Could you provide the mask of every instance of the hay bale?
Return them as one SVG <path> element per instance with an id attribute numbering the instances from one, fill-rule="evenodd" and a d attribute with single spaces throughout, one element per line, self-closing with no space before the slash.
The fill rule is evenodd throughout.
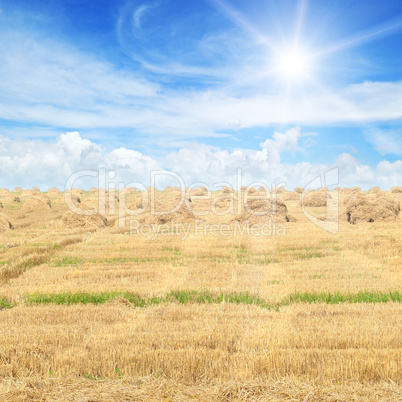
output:
<path id="1" fill-rule="evenodd" d="M 24 196 L 32 196 L 33 194 L 32 190 L 28 189 L 24 189 L 26 190 L 23 190 L 21 195 Z"/>
<path id="2" fill-rule="evenodd" d="M 247 192 L 249 194 L 253 194 L 257 192 L 258 190 L 254 187 L 247 186 L 243 186 L 240 188 L 240 192 Z"/>
<path id="3" fill-rule="evenodd" d="M 273 194 L 274 193 L 276 192 L 277 194 L 284 193 L 286 190 L 284 186 L 281 186 L 273 190 Z"/>
<path id="4" fill-rule="evenodd" d="M 98 205 L 99 207 L 99 202 L 98 198 L 89 198 L 79 203 L 78 207 L 85 210 L 90 210 L 97 211 Z"/>
<path id="5" fill-rule="evenodd" d="M 296 192 L 292 191 L 294 192 L 288 192 L 281 194 L 281 200 L 286 201 L 300 201 L 300 197 L 301 197 L 300 193 Z"/>
<path id="6" fill-rule="evenodd" d="M 395 187 L 392 187 L 390 191 L 392 192 L 390 193 L 402 193 L 402 187 L 398 186 L 393 186 Z"/>
<path id="7" fill-rule="evenodd" d="M 344 205 L 346 208 L 344 217 L 349 223 L 354 224 L 361 222 L 392 221 L 397 219 L 400 212 L 400 204 L 398 199 L 394 196 L 381 192 L 374 194 L 363 194 L 359 193 L 351 195 L 344 200 Z"/>
<path id="8" fill-rule="evenodd" d="M 250 198 L 244 207 L 241 214 L 233 220 L 243 223 L 247 222 L 251 225 L 256 224 L 263 224 L 269 221 L 276 222 L 295 222 L 296 220 L 293 216 L 289 214 L 286 205 L 280 200 L 273 200 L 269 198 L 255 199 Z"/>
<path id="9" fill-rule="evenodd" d="M 60 195 L 60 190 L 58 188 L 52 187 L 52 188 L 48 190 L 47 195 L 50 196 L 55 196 L 55 197 Z"/>
<path id="10" fill-rule="evenodd" d="M 156 199 L 154 201 L 154 211 L 151 210 L 152 206 L 150 201 L 147 207 L 143 214 L 139 215 L 138 218 L 141 223 L 154 224 L 167 224 L 173 222 L 181 223 L 185 223 L 193 221 L 195 217 L 194 213 L 188 208 L 185 202 L 182 202 L 179 206 L 180 198 L 177 198 L 163 202 L 163 203 Z"/>
<path id="11" fill-rule="evenodd" d="M 20 187 L 15 187 L 13 191 L 15 193 L 20 193 L 24 190 Z"/>
<path id="12" fill-rule="evenodd" d="M 105 211 L 105 215 L 114 213 L 117 211 L 118 207 L 119 198 L 113 195 L 111 200 L 107 194 L 106 198 L 100 197 L 88 198 L 75 205 L 81 209 L 95 211 L 101 214 Z M 116 202 L 113 207 L 113 201 Z"/>
<path id="13" fill-rule="evenodd" d="M 80 215 L 71 211 L 67 211 L 62 217 L 62 222 L 65 227 L 70 228 L 105 228 L 107 225 L 107 219 L 100 214 L 86 215 Z"/>
<path id="14" fill-rule="evenodd" d="M 12 195 L 13 196 L 7 196 L 2 198 L 1 201 L 3 204 L 7 204 L 18 203 L 20 202 L 20 198 Z"/>
<path id="15" fill-rule="evenodd" d="M 305 197 L 301 199 L 301 205 L 307 207 L 325 207 L 327 204 L 327 196 L 326 192 L 320 191 L 317 191 L 306 194 Z"/>
<path id="16" fill-rule="evenodd" d="M 33 187 L 31 191 L 32 191 L 33 195 L 34 194 L 40 193 L 40 189 L 37 187 Z"/>
<path id="17" fill-rule="evenodd" d="M 0 195 L 5 196 L 6 196 L 11 194 L 10 190 L 6 189 L 0 189 Z"/>
<path id="18" fill-rule="evenodd" d="M 119 194 L 122 195 L 130 195 L 135 194 L 140 190 L 138 190 L 134 187 L 125 187 L 121 189 L 120 188 Z"/>
<path id="19" fill-rule="evenodd" d="M 78 197 L 81 197 L 83 193 L 83 190 L 74 188 L 72 189 L 71 190 L 71 195 Z"/>
<path id="20" fill-rule="evenodd" d="M 380 187 L 376 186 L 373 187 L 368 190 L 368 193 L 372 193 L 373 194 L 377 193 L 381 191 Z"/>
<path id="21" fill-rule="evenodd" d="M 200 186 L 200 187 L 195 188 L 190 191 L 190 196 L 207 196 L 208 194 L 208 190 L 204 187 Z"/>
<path id="22" fill-rule="evenodd" d="M 215 198 L 212 202 L 212 204 L 215 208 L 220 209 L 227 209 L 234 200 L 234 198 L 232 197 L 218 197 L 220 198 Z"/>
<path id="23" fill-rule="evenodd" d="M 344 193 L 350 194 L 351 193 L 357 193 L 361 192 L 361 191 L 360 187 L 354 187 L 348 188 L 350 187 L 346 187 L 342 189 L 341 192 Z"/>
<path id="24" fill-rule="evenodd" d="M 65 203 L 70 197 L 71 199 L 71 200 L 75 206 L 79 207 L 81 203 L 81 199 L 80 196 L 74 195 L 76 194 L 71 194 L 67 195 L 65 194 L 62 198 L 62 199 Z"/>
<path id="25" fill-rule="evenodd" d="M 304 190 L 302 187 L 295 187 L 294 192 L 301 194 L 305 191 Z"/>
<path id="26" fill-rule="evenodd" d="M 132 201 L 128 206 L 128 208 L 134 210 L 150 208 L 149 204 L 150 206 L 149 198 L 146 193 L 141 192 L 141 193 L 135 195 L 134 199 Z M 148 200 L 148 202 L 143 202 L 146 200 Z M 145 193 L 145 198 L 144 196 Z"/>
<path id="27" fill-rule="evenodd" d="M 8 230 L 13 230 L 14 228 L 12 224 L 8 218 L 7 216 L 2 213 L 0 213 L 0 231 L 2 232 Z"/>
<path id="28" fill-rule="evenodd" d="M 30 198 L 26 201 L 22 207 L 22 210 L 27 211 L 38 211 L 49 210 L 52 208 L 51 203 L 49 199 L 46 195 L 40 194 L 41 195 L 36 195 Z"/>
<path id="29" fill-rule="evenodd" d="M 32 198 L 36 198 L 41 200 L 45 203 L 51 204 L 50 203 L 50 198 L 45 194 L 39 193 L 41 194 L 37 194 L 32 197 Z"/>
<path id="30" fill-rule="evenodd" d="M 222 189 L 222 193 L 225 194 L 232 194 L 234 190 L 233 189 L 233 188 L 226 186 L 225 185 Z"/>

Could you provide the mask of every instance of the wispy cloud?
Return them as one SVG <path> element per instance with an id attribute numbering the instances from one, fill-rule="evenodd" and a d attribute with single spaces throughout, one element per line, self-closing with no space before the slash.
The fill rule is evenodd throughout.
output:
<path id="1" fill-rule="evenodd" d="M 152 8 L 148 5 L 141 5 L 141 6 L 137 8 L 133 15 L 133 21 L 136 29 L 141 29 L 141 19 L 148 9 Z"/>
<path id="2" fill-rule="evenodd" d="M 402 128 L 398 130 L 371 129 L 365 131 L 366 137 L 370 143 L 372 143 L 377 151 L 383 155 L 402 155 Z"/>

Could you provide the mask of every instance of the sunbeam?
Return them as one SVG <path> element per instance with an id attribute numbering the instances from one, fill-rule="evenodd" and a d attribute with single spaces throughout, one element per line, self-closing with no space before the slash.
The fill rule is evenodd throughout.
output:
<path id="1" fill-rule="evenodd" d="M 352 37 L 343 40 L 337 43 L 328 46 L 316 52 L 313 56 L 322 56 L 328 54 L 333 53 L 349 48 L 353 47 L 372 41 L 379 39 L 382 37 L 388 36 L 402 29 L 402 19 L 398 19 L 397 21 L 393 21 L 381 26 L 373 28 L 370 30 L 362 32 Z"/>

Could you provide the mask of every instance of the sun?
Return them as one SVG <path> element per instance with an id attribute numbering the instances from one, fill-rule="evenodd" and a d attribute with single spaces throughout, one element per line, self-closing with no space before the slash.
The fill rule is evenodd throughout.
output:
<path id="1" fill-rule="evenodd" d="M 282 77 L 287 80 L 294 80 L 299 79 L 307 75 L 310 67 L 309 63 L 310 59 L 308 52 L 300 48 L 291 48 L 285 49 L 279 52 L 276 64 L 277 64 L 276 69 L 278 73 Z"/>

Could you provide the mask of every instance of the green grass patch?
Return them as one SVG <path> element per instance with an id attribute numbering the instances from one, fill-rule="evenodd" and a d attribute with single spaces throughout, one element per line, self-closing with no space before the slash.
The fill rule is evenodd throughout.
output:
<path id="1" fill-rule="evenodd" d="M 276 258 L 271 255 L 265 255 L 263 259 L 258 259 L 256 262 L 261 265 L 267 265 L 277 263 L 281 262 L 280 261 L 280 260 Z"/>
<path id="2" fill-rule="evenodd" d="M 167 303 L 192 304 L 217 304 L 226 303 L 242 305 L 254 305 L 269 310 L 274 310 L 278 311 L 281 307 L 297 304 L 310 304 L 373 303 L 402 302 L 402 294 L 399 290 L 382 293 L 384 292 L 361 291 L 357 293 L 323 292 L 322 293 L 308 292 L 303 293 L 297 292 L 293 293 L 276 303 L 270 302 L 248 292 L 230 293 L 214 293 L 208 290 L 194 291 L 196 290 L 179 290 L 169 292 L 164 296 L 148 298 L 142 297 L 131 292 L 116 292 L 94 293 L 81 292 L 73 293 L 68 292 L 55 294 L 46 294 L 38 293 L 25 296 L 22 303 L 28 305 L 51 304 L 61 305 L 88 304 L 103 304 L 113 300 L 121 298 L 127 300 L 132 306 L 141 308 L 154 306 Z M 15 306 L 6 298 L 2 297 L 0 300 L 0 308 L 7 309 Z"/>
<path id="3" fill-rule="evenodd" d="M 284 282 L 284 281 L 279 279 L 275 279 L 271 281 L 268 281 L 269 286 L 270 285 L 274 285 L 283 284 Z"/>
<path id="4" fill-rule="evenodd" d="M 326 275 L 317 273 L 313 275 L 311 275 L 310 274 L 309 279 L 322 279 L 324 278 L 325 280 L 325 276 Z"/>
<path id="5" fill-rule="evenodd" d="M 305 249 L 300 252 L 294 253 L 294 257 L 297 259 L 305 260 L 315 258 L 322 258 L 324 255 L 320 251 L 309 249 Z"/>
<path id="6" fill-rule="evenodd" d="M 314 303 L 332 304 L 349 303 L 371 303 L 402 302 L 402 293 L 398 290 L 395 291 L 391 291 L 387 293 L 366 291 L 361 291 L 355 294 L 349 293 L 343 293 L 337 292 L 333 293 L 329 292 L 325 293 L 301 293 L 297 292 L 290 295 L 282 301 L 281 305 L 287 305 L 297 303 L 305 303 L 309 304 Z"/>
<path id="7" fill-rule="evenodd" d="M 9 309 L 13 307 L 13 303 L 12 305 L 11 303 L 7 298 L 1 297 L 0 298 L 0 310 L 3 309 Z"/>

